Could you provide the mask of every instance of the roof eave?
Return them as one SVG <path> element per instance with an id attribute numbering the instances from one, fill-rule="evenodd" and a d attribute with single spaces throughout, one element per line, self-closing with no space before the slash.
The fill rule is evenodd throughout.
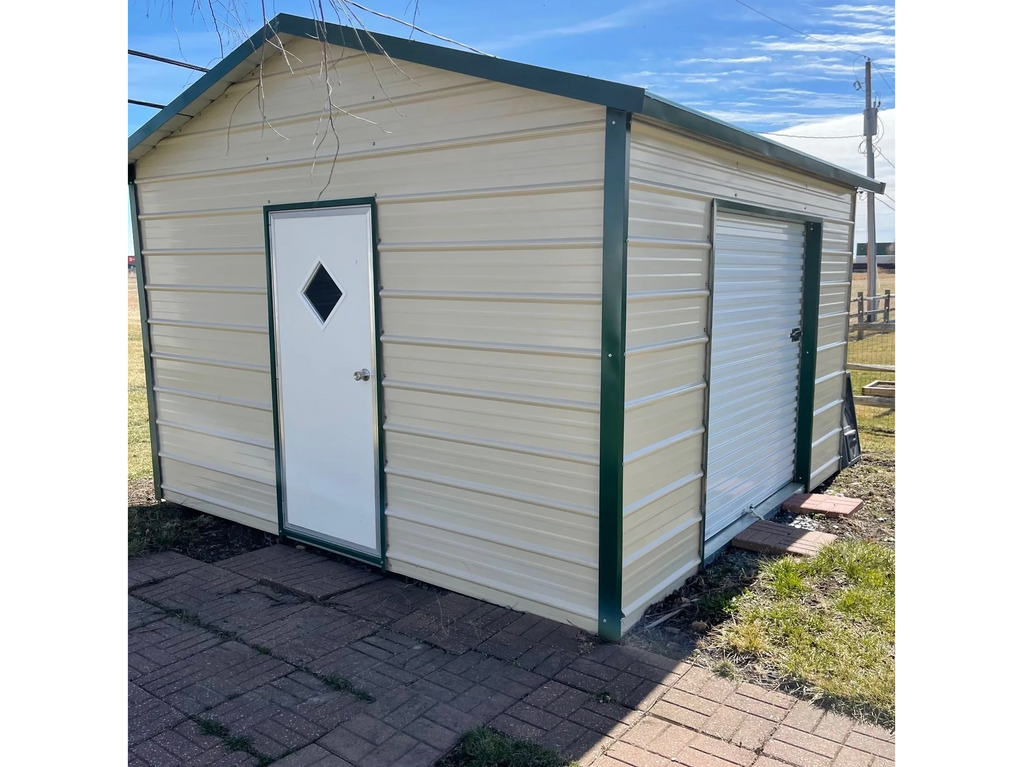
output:
<path id="1" fill-rule="evenodd" d="M 677 127 L 697 135 L 789 167 L 794 167 L 819 177 L 846 186 L 884 193 L 885 183 L 850 171 L 761 136 L 674 103 L 653 94 L 647 93 L 640 115 Z"/>
<path id="2" fill-rule="evenodd" d="M 423 65 L 638 114 L 682 129 L 707 139 L 843 185 L 883 193 L 885 184 L 851 172 L 755 134 L 667 100 L 638 87 L 505 60 L 490 56 L 352 28 L 283 13 L 274 18 L 195 82 L 130 136 L 128 160 L 133 163 L 255 69 L 264 54 L 264 45 L 270 40 L 281 46 L 296 37 L 317 40 Z"/>

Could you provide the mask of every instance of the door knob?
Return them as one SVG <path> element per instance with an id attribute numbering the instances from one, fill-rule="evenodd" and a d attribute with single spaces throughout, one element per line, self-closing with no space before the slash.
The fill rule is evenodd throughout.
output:
<path id="1" fill-rule="evenodd" d="M 354 381 L 367 381 L 370 379 L 371 375 L 369 370 L 364 368 L 360 371 L 355 371 L 354 376 Z"/>

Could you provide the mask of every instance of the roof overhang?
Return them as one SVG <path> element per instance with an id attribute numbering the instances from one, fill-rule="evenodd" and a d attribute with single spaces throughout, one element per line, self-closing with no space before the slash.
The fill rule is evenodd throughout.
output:
<path id="1" fill-rule="evenodd" d="M 500 59 L 495 57 L 352 28 L 288 14 L 279 14 L 223 59 L 129 137 L 128 162 L 133 163 L 259 66 L 260 62 L 295 38 L 313 39 L 423 65 L 578 100 L 641 115 L 748 154 L 803 171 L 840 184 L 882 193 L 885 184 L 849 171 L 655 95 L 638 87 Z"/>
<path id="2" fill-rule="evenodd" d="M 675 103 L 654 94 L 646 93 L 642 109 L 638 113 L 653 120 L 667 124 L 733 149 L 764 158 L 778 164 L 802 170 L 820 178 L 841 184 L 879 193 L 884 193 L 885 183 L 853 172 L 754 133 Z"/>

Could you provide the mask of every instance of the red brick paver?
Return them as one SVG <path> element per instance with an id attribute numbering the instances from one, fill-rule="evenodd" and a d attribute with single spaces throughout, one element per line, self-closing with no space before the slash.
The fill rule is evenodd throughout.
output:
<path id="1" fill-rule="evenodd" d="M 810 515 L 818 514 L 834 518 L 846 518 L 860 509 L 863 505 L 863 501 L 859 499 L 823 494 L 794 494 L 782 504 L 782 509 L 791 513 Z"/>
<path id="2" fill-rule="evenodd" d="M 813 556 L 826 545 L 835 541 L 837 537 L 832 534 L 796 528 L 764 520 L 758 520 L 732 539 L 731 544 L 738 548 L 771 554 L 791 554 L 803 556 Z"/>
<path id="3" fill-rule="evenodd" d="M 278 545 L 212 565 L 174 554 L 137 558 L 129 562 L 129 765 L 140 767 L 247 767 L 265 762 L 284 767 L 431 767 L 472 727 L 482 725 L 548 746 L 585 767 L 664 767 L 883 767 L 894 763 L 894 737 L 882 728 L 856 722 L 779 692 L 721 678 L 708 670 L 637 649 L 601 643 L 577 629 L 378 573 L 309 551 Z M 228 743 L 247 743 L 246 750 L 230 750 Z"/>

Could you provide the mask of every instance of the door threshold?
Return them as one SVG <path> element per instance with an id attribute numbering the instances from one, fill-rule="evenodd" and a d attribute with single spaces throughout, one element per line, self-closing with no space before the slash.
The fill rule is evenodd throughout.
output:
<path id="1" fill-rule="evenodd" d="M 803 485 L 797 482 L 791 482 L 770 496 L 737 520 L 716 534 L 705 543 L 703 565 L 706 566 L 719 556 L 733 538 L 755 522 L 761 519 L 769 519 L 776 515 L 784 502 L 792 495 L 803 491 Z"/>
<path id="2" fill-rule="evenodd" d="M 312 546 L 383 569 L 386 569 L 383 557 L 376 553 L 355 548 L 333 540 L 291 528 L 284 527 L 280 536 L 281 540 L 297 542 L 306 545 Z"/>

